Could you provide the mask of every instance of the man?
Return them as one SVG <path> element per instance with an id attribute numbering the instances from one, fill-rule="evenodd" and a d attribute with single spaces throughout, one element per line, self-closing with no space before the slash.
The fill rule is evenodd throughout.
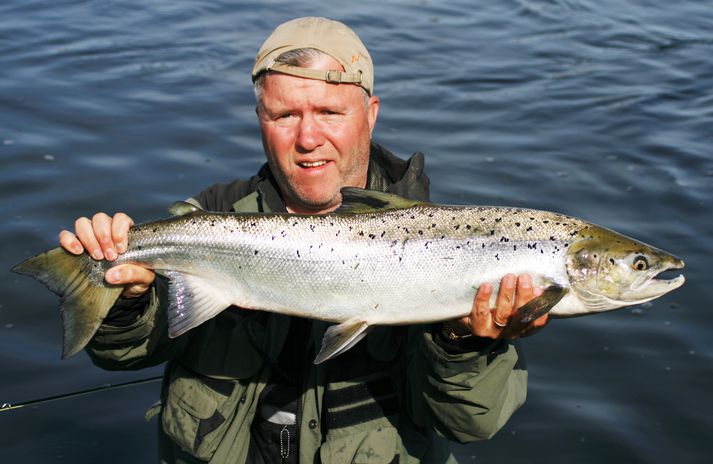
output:
<path id="1" fill-rule="evenodd" d="M 344 355 L 319 365 L 311 364 L 327 323 L 231 307 L 200 326 L 173 340 L 166 337 L 166 282 L 141 266 L 119 265 L 106 273 L 107 282 L 124 286 L 123 294 L 86 350 L 96 364 L 108 369 L 134 369 L 167 362 L 160 403 L 148 414 L 159 413 L 160 453 L 163 462 L 399 462 L 454 462 L 447 440 L 468 441 L 491 437 L 525 399 L 526 373 L 513 346 L 499 336 L 513 311 L 540 293 L 526 276 L 505 276 L 492 311 L 489 302 L 494 289 L 484 284 L 475 295 L 472 314 L 458 321 L 426 327 L 379 327 Z M 189 200 L 212 211 L 327 213 L 341 205 L 340 189 L 345 186 L 367 187 L 427 201 L 428 185 L 421 153 L 404 162 L 370 140 L 378 114 L 379 100 L 373 93 L 373 68 L 369 54 L 357 36 L 344 24 L 322 18 L 299 18 L 279 26 L 260 48 L 253 70 L 257 108 L 267 162 L 251 180 L 215 185 Z M 86 250 L 96 259 L 113 260 L 127 248 L 127 231 L 133 222 L 126 214 L 95 214 L 92 219 L 79 218 L 74 232 L 62 231 L 59 243 L 75 254 Z M 544 325 L 545 317 L 524 329 L 528 331 Z"/>

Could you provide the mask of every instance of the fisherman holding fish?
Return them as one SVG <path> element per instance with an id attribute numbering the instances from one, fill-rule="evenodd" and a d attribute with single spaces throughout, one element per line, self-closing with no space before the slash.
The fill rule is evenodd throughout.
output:
<path id="1" fill-rule="evenodd" d="M 447 443 L 487 439 L 497 432 L 525 400 L 527 379 L 525 367 L 512 340 L 544 326 L 547 315 L 502 335 L 512 313 L 543 292 L 528 275 L 503 277 L 492 309 L 493 285 L 483 284 L 474 294 L 471 314 L 447 323 L 376 327 L 367 337 L 336 358 L 317 364 L 311 363 L 330 324 L 322 321 L 231 307 L 177 338 L 168 337 L 166 307 L 169 296 L 165 278 L 138 264 L 123 264 L 106 271 L 105 280 L 124 289 L 86 349 L 95 364 L 106 369 L 136 369 L 166 362 L 161 401 L 147 414 L 160 416 L 160 462 L 236 462 L 265 463 L 286 462 L 435 463 L 456 462 Z M 427 202 L 430 188 L 420 152 L 405 162 L 370 140 L 381 102 L 373 93 L 373 67 L 369 53 L 353 31 L 340 22 L 311 17 L 292 20 L 279 26 L 260 48 L 252 72 L 259 120 L 267 162 L 250 180 L 213 185 L 188 201 L 205 210 L 221 212 L 286 212 L 307 215 L 329 213 L 340 206 L 342 187 L 361 187 Z M 87 252 L 96 260 L 114 261 L 127 250 L 131 218 L 122 212 L 111 217 L 101 212 L 90 218 L 77 218 L 74 232 L 62 231 L 60 245 L 73 254 Z"/>

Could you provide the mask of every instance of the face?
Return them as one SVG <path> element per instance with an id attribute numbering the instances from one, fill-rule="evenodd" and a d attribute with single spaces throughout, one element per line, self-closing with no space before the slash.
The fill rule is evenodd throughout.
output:
<path id="1" fill-rule="evenodd" d="M 292 212 L 313 214 L 331 211 L 337 208 L 341 201 L 340 189 L 346 186 L 365 187 L 367 174 L 371 135 L 378 113 L 379 99 L 372 96 L 365 105 L 364 91 L 354 84 L 331 84 L 324 81 L 274 73 L 265 76 L 261 100 L 257 109 L 266 156 L 289 208 Z M 341 64 L 330 57 L 324 56 L 310 64 L 310 68 L 328 70 L 342 70 Z"/>

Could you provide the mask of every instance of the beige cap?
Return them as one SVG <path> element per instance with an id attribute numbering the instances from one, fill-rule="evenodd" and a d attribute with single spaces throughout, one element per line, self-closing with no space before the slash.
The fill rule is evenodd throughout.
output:
<path id="1" fill-rule="evenodd" d="M 252 72 L 253 82 L 260 72 L 273 71 L 305 78 L 324 80 L 333 83 L 347 83 L 359 85 L 372 95 L 373 89 L 373 65 L 368 51 L 357 35 L 348 27 L 341 22 L 319 17 L 304 17 L 291 20 L 278 26 L 263 44 L 257 55 Z M 344 67 L 344 71 L 328 71 L 292 66 L 277 62 L 276 58 L 283 53 L 302 48 L 313 48 L 331 56 Z"/>

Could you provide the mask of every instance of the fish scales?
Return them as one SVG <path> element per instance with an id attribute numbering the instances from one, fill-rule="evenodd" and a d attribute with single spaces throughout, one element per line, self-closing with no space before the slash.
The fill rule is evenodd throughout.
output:
<path id="1" fill-rule="evenodd" d="M 232 298 L 244 306 L 337 322 L 342 322 L 366 311 L 373 323 L 399 323 L 402 307 L 410 307 L 410 322 L 429 322 L 442 319 L 443 311 L 433 311 L 434 307 L 447 308 L 448 315 L 461 316 L 469 312 L 474 288 L 487 281 L 496 286 L 502 274 L 527 272 L 535 263 L 542 267 L 544 257 L 549 259 L 547 278 L 553 281 L 563 278 L 564 270 L 558 252 L 565 250 L 563 244 L 583 223 L 557 214 L 509 208 L 443 208 L 425 206 L 373 215 L 298 216 L 294 215 L 213 215 L 177 218 L 132 230 L 130 237 L 132 247 L 116 263 L 138 263 L 154 268 L 214 276 L 233 288 Z"/>
<path id="2" fill-rule="evenodd" d="M 393 195 L 350 188 L 341 191 L 345 202 L 339 212 L 323 215 L 209 213 L 184 203 L 171 208 L 177 217 L 137 225 L 129 231 L 129 250 L 113 262 L 95 262 L 87 255 L 75 256 L 56 248 L 21 263 L 12 270 L 37 278 L 60 296 L 65 338 L 63 355 L 68 356 L 80 350 L 91 339 L 122 289 L 105 284 L 103 274 L 112 266 L 127 263 L 141 264 L 169 278 L 168 320 L 170 336 L 177 336 L 211 318 L 230 305 L 339 323 L 328 329 L 315 362 L 321 362 L 350 348 L 374 325 L 416 324 L 447 320 L 469 314 L 476 288 L 487 282 L 496 287 L 505 274 L 528 274 L 546 291 L 519 311 L 523 323 L 549 311 L 554 316 L 589 314 L 648 301 L 683 285 L 683 276 L 668 280 L 656 278 L 663 270 L 683 268 L 681 260 L 661 250 L 575 218 L 551 212 L 515 208 L 447 206 L 413 202 Z"/>

